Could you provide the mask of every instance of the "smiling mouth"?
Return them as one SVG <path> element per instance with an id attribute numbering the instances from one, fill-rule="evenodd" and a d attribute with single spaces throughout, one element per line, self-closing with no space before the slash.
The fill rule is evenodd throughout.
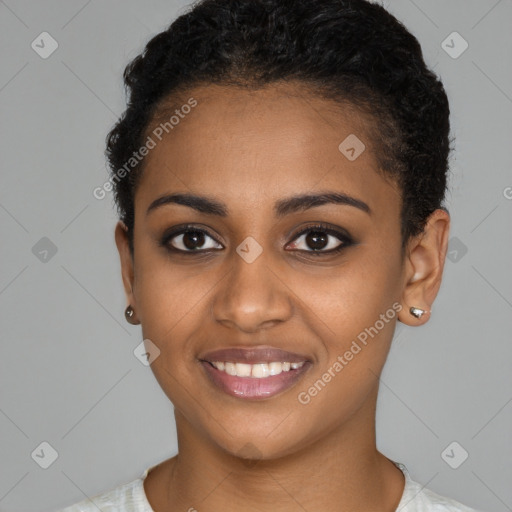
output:
<path id="1" fill-rule="evenodd" d="M 249 364 L 236 362 L 212 362 L 201 360 L 201 365 L 204 369 L 209 381 L 218 389 L 233 397 L 250 400 L 259 400 L 273 397 L 293 387 L 303 376 L 312 365 L 310 361 L 294 362 L 278 362 Z"/>
<path id="2" fill-rule="evenodd" d="M 208 361 L 209 363 L 220 371 L 232 376 L 243 377 L 247 377 L 260 379 L 269 377 L 301 368 L 307 361 L 297 362 L 282 362 L 258 363 L 254 364 L 226 361 Z"/>

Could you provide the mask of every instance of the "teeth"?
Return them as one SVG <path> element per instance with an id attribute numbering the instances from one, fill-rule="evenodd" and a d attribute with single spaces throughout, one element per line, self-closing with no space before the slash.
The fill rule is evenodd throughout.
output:
<path id="1" fill-rule="evenodd" d="M 268 364 L 269 371 L 269 375 L 276 375 L 280 374 L 283 370 L 283 368 L 282 363 L 278 362 L 273 362 Z"/>
<path id="2" fill-rule="evenodd" d="M 247 377 L 251 376 L 251 364 L 237 363 L 235 364 L 236 374 L 238 376 Z"/>
<path id="3" fill-rule="evenodd" d="M 236 366 L 234 363 L 230 362 L 226 362 L 224 371 L 230 375 L 236 375 Z"/>
<path id="4" fill-rule="evenodd" d="M 252 377 L 261 378 L 268 377 L 270 373 L 269 369 L 269 365 L 264 363 L 260 363 L 262 364 L 256 364 L 252 365 L 252 371 L 251 375 Z"/>
<path id="5" fill-rule="evenodd" d="M 292 370 L 299 369 L 304 365 L 304 361 L 300 362 L 275 362 L 251 364 L 245 363 L 223 362 L 211 362 L 212 365 L 219 370 L 233 376 L 243 377 L 264 378 L 275 375 Z"/>

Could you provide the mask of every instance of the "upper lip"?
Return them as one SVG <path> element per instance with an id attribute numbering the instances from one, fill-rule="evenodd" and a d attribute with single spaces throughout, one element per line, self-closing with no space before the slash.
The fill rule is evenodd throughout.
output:
<path id="1" fill-rule="evenodd" d="M 211 362 L 238 362 L 251 364 L 258 363 L 283 362 L 301 362 L 310 360 L 307 356 L 283 350 L 269 346 L 260 346 L 248 348 L 236 347 L 226 348 L 208 352 L 198 358 L 201 360 Z"/>

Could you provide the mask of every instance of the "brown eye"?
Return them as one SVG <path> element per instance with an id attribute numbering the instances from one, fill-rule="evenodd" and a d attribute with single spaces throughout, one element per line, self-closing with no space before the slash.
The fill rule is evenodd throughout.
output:
<path id="1" fill-rule="evenodd" d="M 316 255 L 337 253 L 354 242 L 345 234 L 326 226 L 320 225 L 311 226 L 298 234 L 292 243 L 292 248 L 301 251 L 315 254 Z"/>
<path id="2" fill-rule="evenodd" d="M 222 248 L 223 247 L 204 231 L 196 228 L 184 228 L 166 236 L 162 242 L 166 246 L 172 250 L 184 252 L 199 252 Z"/>
<path id="3" fill-rule="evenodd" d="M 319 250 L 324 249 L 328 246 L 329 242 L 329 238 L 331 235 L 318 231 L 311 231 L 305 235 L 305 242 L 307 246 L 315 250 Z"/>

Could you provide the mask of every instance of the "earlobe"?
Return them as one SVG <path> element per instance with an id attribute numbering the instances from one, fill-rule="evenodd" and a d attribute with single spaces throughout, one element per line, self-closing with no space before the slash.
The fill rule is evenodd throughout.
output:
<path id="1" fill-rule="evenodd" d="M 409 313 L 413 316 L 418 319 L 421 319 L 425 314 L 429 314 L 432 312 L 428 310 L 424 310 L 413 306 L 409 308 Z"/>
<path id="2" fill-rule="evenodd" d="M 443 209 L 437 209 L 430 216 L 422 233 L 409 241 L 407 249 L 404 270 L 404 283 L 401 302 L 404 307 L 398 316 L 399 321 L 408 325 L 417 326 L 426 323 L 430 318 L 432 310 L 432 305 L 440 288 L 447 249 L 450 221 L 448 212 Z"/>
<path id="3" fill-rule="evenodd" d="M 400 322 L 408 325 L 415 326 L 422 325 L 428 321 L 432 312 L 430 309 L 423 309 L 413 306 L 409 306 L 406 304 L 397 318 Z M 409 314 L 411 318 L 404 320 Z M 418 320 L 415 321 L 414 322 L 413 318 Z"/>
<path id="4" fill-rule="evenodd" d="M 131 325 L 136 325 L 140 324 L 140 322 L 136 317 L 135 312 L 131 305 L 128 305 L 125 310 L 125 317 L 128 323 L 133 324 Z"/>
<path id="5" fill-rule="evenodd" d="M 141 323 L 136 319 L 136 303 L 133 288 L 134 290 L 134 269 L 133 258 L 129 246 L 127 227 L 122 221 L 118 221 L 115 228 L 115 240 L 120 259 L 122 280 L 129 309 L 125 309 L 125 317 L 130 323 L 135 324 Z"/>

